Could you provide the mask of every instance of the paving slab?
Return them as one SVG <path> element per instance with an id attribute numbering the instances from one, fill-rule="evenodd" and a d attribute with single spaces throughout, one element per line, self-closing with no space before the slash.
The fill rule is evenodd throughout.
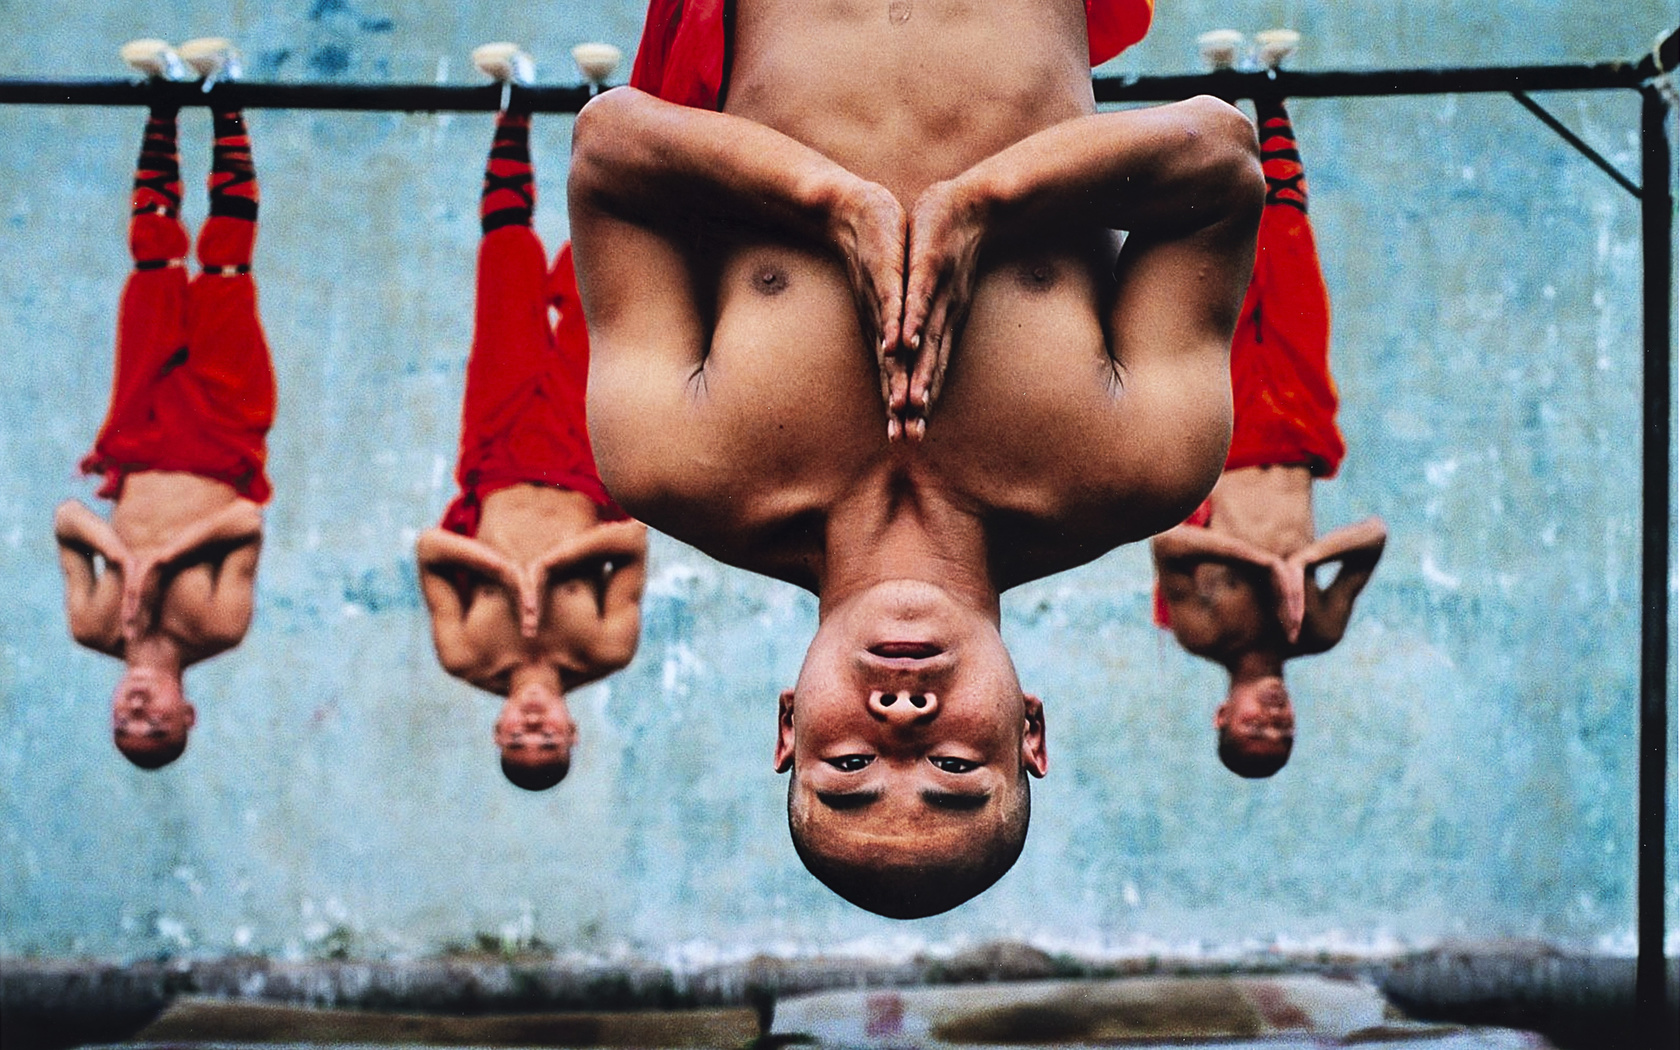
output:
<path id="1" fill-rule="evenodd" d="M 627 1013 L 558 1013 L 449 1016 L 321 1009 L 198 998 L 181 998 L 136 1036 L 132 1045 L 176 1047 L 249 1044 L 494 1047 L 554 1047 L 737 1048 L 754 1040 L 762 1031 L 755 1011 L 744 1008 L 684 1011 L 647 1011 Z"/>
<path id="2" fill-rule="evenodd" d="M 771 1037 L 805 1037 L 825 1047 L 916 1048 L 996 1046 L 1167 1045 L 1191 1041 L 1227 1046 L 1381 1047 L 1532 1048 L 1549 1045 L 1537 1036 L 1506 1030 L 1475 1030 L 1410 1021 L 1367 982 L 1310 976 L 1150 977 L 1103 981 L 1043 981 L 1022 983 L 827 992 L 777 1001 Z"/>

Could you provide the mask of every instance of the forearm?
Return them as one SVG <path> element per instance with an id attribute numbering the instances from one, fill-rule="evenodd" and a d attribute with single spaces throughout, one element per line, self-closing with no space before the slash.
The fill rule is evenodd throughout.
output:
<path id="1" fill-rule="evenodd" d="M 1386 525 L 1379 517 L 1372 517 L 1363 521 L 1336 529 L 1320 537 L 1297 554 L 1297 558 L 1309 566 L 1340 559 L 1347 563 L 1376 564 L 1386 545 L 1387 534 Z"/>
<path id="2" fill-rule="evenodd" d="M 452 584 L 450 578 L 456 570 L 465 570 L 474 575 L 484 577 L 517 592 L 520 585 L 518 569 L 498 552 L 476 540 L 438 528 L 432 528 L 421 534 L 416 543 L 416 555 L 423 582 L 433 577 L 448 585 Z"/>
<path id="3" fill-rule="evenodd" d="M 1271 569 L 1279 559 L 1260 548 L 1224 533 L 1203 527 L 1180 525 L 1151 538 L 1151 551 L 1158 564 L 1194 560 L 1220 559 L 1244 562 Z"/>
<path id="4" fill-rule="evenodd" d="M 641 563 L 646 553 L 646 527 L 639 522 L 625 521 L 598 525 L 555 546 L 538 560 L 543 572 L 565 571 L 579 568 L 588 563 L 610 562 L 617 568 Z"/>
<path id="5" fill-rule="evenodd" d="M 77 501 L 69 500 L 59 505 L 55 512 L 54 523 L 55 538 L 62 548 L 67 548 L 88 555 L 97 554 L 113 564 L 120 565 L 129 558 L 128 548 L 106 521 Z"/>
<path id="6" fill-rule="evenodd" d="M 1254 129 L 1238 109 L 1206 96 L 1179 103 L 1145 109 L 1095 114 L 1054 125 L 975 165 L 956 180 L 985 224 L 999 234 L 1029 233 L 1048 224 L 1094 224 L 1168 239 L 1227 224 L 1237 227 L 1238 240 L 1251 236 L 1265 193 Z"/>
<path id="7" fill-rule="evenodd" d="M 249 500 L 239 499 L 178 534 L 156 559 L 157 564 L 166 565 L 187 560 L 207 547 L 220 546 L 234 547 L 257 543 L 261 539 L 263 522 L 260 507 Z"/>
<path id="8" fill-rule="evenodd" d="M 622 220 L 657 225 L 711 221 L 760 224 L 826 240 L 832 218 L 848 195 L 865 182 L 813 150 L 768 127 L 730 115 L 673 105 L 631 88 L 619 88 L 596 97 L 578 116 L 574 129 L 569 192 L 574 206 L 595 207 Z"/>

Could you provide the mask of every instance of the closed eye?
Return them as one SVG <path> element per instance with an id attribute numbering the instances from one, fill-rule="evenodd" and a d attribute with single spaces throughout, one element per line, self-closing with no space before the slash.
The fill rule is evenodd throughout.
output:
<path id="1" fill-rule="evenodd" d="M 857 772 L 865 768 L 874 760 L 874 756 L 862 754 L 852 754 L 823 759 L 828 764 L 839 771 L 848 773 Z"/>

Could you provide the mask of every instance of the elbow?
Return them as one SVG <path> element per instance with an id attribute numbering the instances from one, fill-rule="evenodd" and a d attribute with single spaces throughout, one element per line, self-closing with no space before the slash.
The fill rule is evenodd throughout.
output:
<path id="1" fill-rule="evenodd" d="M 611 189 L 619 151 L 637 140 L 638 132 L 633 126 L 638 111 L 648 96 L 634 88 L 623 87 L 603 92 L 592 99 L 582 108 L 575 119 L 572 134 L 572 151 L 567 190 L 569 201 L 590 201 Z"/>
<path id="2" fill-rule="evenodd" d="M 72 639 L 81 646 L 100 652 L 111 652 L 113 644 L 112 633 L 107 629 L 108 625 L 97 621 L 93 618 L 72 612 L 69 617 L 69 628 Z"/>
<path id="3" fill-rule="evenodd" d="M 458 679 L 469 680 L 477 669 L 478 662 L 468 646 L 459 644 L 456 640 L 444 637 L 434 632 L 434 646 L 440 666 L 447 674 Z"/>
<path id="4" fill-rule="evenodd" d="M 1186 134 L 1198 144 L 1195 153 L 1203 164 L 1202 179 L 1209 188 L 1221 190 L 1227 210 L 1236 215 L 1251 217 L 1256 223 L 1265 198 L 1265 183 L 1256 128 L 1243 112 L 1225 101 L 1202 94 L 1185 103 Z"/>
<path id="5" fill-rule="evenodd" d="M 88 512 L 82 504 L 72 499 L 60 503 L 55 509 L 53 523 L 55 538 L 62 544 L 68 541 L 76 541 L 81 539 L 82 533 L 81 525 L 84 517 Z"/>

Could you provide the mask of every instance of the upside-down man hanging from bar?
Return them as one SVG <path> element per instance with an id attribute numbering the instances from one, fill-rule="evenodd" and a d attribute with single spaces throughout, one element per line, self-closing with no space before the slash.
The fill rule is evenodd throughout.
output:
<path id="1" fill-rule="evenodd" d="M 1386 543 L 1386 526 L 1376 517 L 1316 537 L 1312 501 L 1314 480 L 1335 476 L 1346 449 L 1336 422 L 1337 393 L 1329 368 L 1329 301 L 1307 209 L 1307 191 L 1292 126 L 1281 99 L 1255 104 L 1268 194 L 1258 236 L 1256 264 L 1232 344 L 1233 437 L 1224 472 L 1208 499 L 1186 522 L 1151 540 L 1158 577 L 1156 619 L 1187 651 L 1221 664 L 1230 676 L 1229 693 L 1214 715 L 1221 761 L 1235 773 L 1250 778 L 1271 776 L 1288 761 L 1295 737 L 1294 708 L 1283 681 L 1285 660 L 1325 652 L 1342 640 L 1355 600 L 1373 573 Z M 1334 578 L 1321 586 L 1316 570 L 1336 565 Z"/>
<path id="2" fill-rule="evenodd" d="M 1149 5 L 1071 0 L 812 5 L 785 0 L 657 4 L 648 24 L 678 52 L 689 20 L 720 9 L 719 113 L 673 104 L 630 87 L 602 93 L 578 117 L 568 200 L 591 341 L 590 425 L 606 486 L 631 513 L 726 562 L 793 583 L 819 595 L 818 628 L 796 683 L 780 699 L 775 767 L 790 774 L 789 826 L 806 867 L 846 899 L 884 914 L 910 918 L 948 910 L 984 889 L 1011 867 L 1026 837 L 1029 775 L 1047 770 L 1043 704 L 1023 691 L 999 633 L 1001 591 L 1074 566 L 1182 520 L 1217 480 L 1229 436 L 1228 344 L 1249 273 L 1263 187 L 1251 124 L 1234 108 L 1209 98 L 1146 110 L 1096 114 L 1089 72 L 1100 15 L 1123 7 L 1141 36 Z"/>
<path id="3" fill-rule="evenodd" d="M 439 526 L 422 533 L 416 551 L 439 660 L 448 673 L 506 699 L 493 731 L 507 779 L 526 790 L 545 790 L 566 776 L 577 732 L 564 693 L 627 666 L 638 646 L 647 531 L 610 500 L 597 474 L 584 415 L 589 350 L 568 247 L 562 250 L 551 275 L 543 246 L 531 226 L 536 194 L 529 149 L 530 117 L 515 106 L 499 114 L 483 182 L 474 338 L 468 361 L 457 481 L 461 490 Z M 486 71 L 507 81 L 527 58 L 507 45 L 487 45 L 474 55 Z"/>
<path id="4" fill-rule="evenodd" d="M 93 448 L 80 469 L 105 479 L 98 495 L 115 500 L 109 523 L 76 500 L 60 505 L 55 518 L 71 633 L 82 644 L 125 661 L 127 668 L 113 698 L 113 733 L 118 750 L 143 769 L 163 766 L 182 754 L 197 714 L 182 690 L 184 668 L 239 644 L 250 624 L 262 523 L 260 506 L 270 498 L 265 439 L 275 412 L 275 382 L 267 344 L 259 322 L 251 266 L 259 198 L 248 137 L 239 111 L 214 103 L 214 158 L 209 180 L 209 215 L 197 239 L 200 274 L 187 278 L 188 235 L 178 216 L 181 198 L 175 110 L 159 107 L 150 113 L 134 182 L 129 242 L 135 263 L 121 296 L 112 402 Z M 179 54 L 202 75 L 216 76 L 233 57 L 226 40 L 183 43 Z M 133 64 L 157 75 L 174 56 L 158 41 L 124 49 Z"/>

